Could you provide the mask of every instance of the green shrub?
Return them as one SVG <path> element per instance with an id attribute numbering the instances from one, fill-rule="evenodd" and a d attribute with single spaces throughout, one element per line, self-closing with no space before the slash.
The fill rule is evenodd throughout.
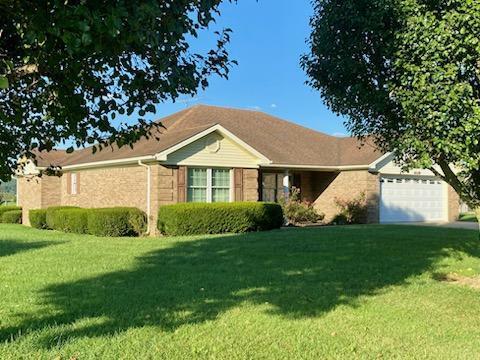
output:
<path id="1" fill-rule="evenodd" d="M 0 223 L 19 224 L 23 223 L 22 222 L 22 210 L 12 210 L 4 212 L 3 212 L 0 219 Z"/>
<path id="2" fill-rule="evenodd" d="M 43 222 L 41 211 L 36 211 L 33 216 L 36 217 L 35 222 L 41 228 L 47 228 L 65 232 L 70 232 L 82 234 L 90 234 L 98 236 L 109 236 L 113 237 L 126 236 L 137 236 L 146 232 L 147 228 L 147 222 L 146 215 L 138 209 L 134 208 L 114 208 L 86 209 L 69 206 L 49 207 L 44 213 L 45 221 Z"/>
<path id="3" fill-rule="evenodd" d="M 57 209 L 51 213 L 50 218 L 54 230 L 63 231 L 63 232 L 83 234 L 87 233 L 87 223 L 88 213 L 92 210 L 77 208 L 64 208 L 62 209 Z"/>
<path id="4" fill-rule="evenodd" d="M 45 209 L 38 209 L 34 210 L 30 210 L 29 213 L 29 217 L 30 223 L 33 228 L 40 229 L 45 229 L 47 228 L 46 217 L 47 210 Z"/>
<path id="5" fill-rule="evenodd" d="M 93 235 L 111 237 L 134 236 L 138 236 L 144 234 L 147 229 L 147 219 L 145 213 L 136 208 L 125 208 L 118 207 L 114 208 L 88 209 L 88 233 Z"/>
<path id="6" fill-rule="evenodd" d="M 363 191 L 360 195 L 353 199 L 347 200 L 340 199 L 336 198 L 334 203 L 340 208 L 340 212 L 331 223 L 339 225 L 348 224 L 363 224 L 367 222 L 367 205 L 366 196 Z"/>
<path id="7" fill-rule="evenodd" d="M 50 207 L 46 209 L 46 224 L 48 229 L 57 229 L 63 226 L 63 224 L 61 223 L 55 223 L 58 218 L 54 216 L 55 212 L 59 210 L 68 209 L 78 209 L 78 207 L 70 206 L 53 206 L 55 207 Z"/>
<path id="8" fill-rule="evenodd" d="M 315 223 L 320 221 L 324 219 L 324 215 L 317 212 L 312 203 L 300 200 L 300 193 L 299 189 L 293 188 L 288 199 L 282 198 L 280 202 L 281 206 L 282 206 L 285 218 L 289 224 Z"/>
<path id="9" fill-rule="evenodd" d="M 18 211 L 19 209 L 21 212 L 22 208 L 21 207 L 12 205 L 7 205 L 9 206 L 0 206 L 0 220 L 1 218 L 3 213 L 16 210 Z"/>
<path id="10" fill-rule="evenodd" d="M 162 206 L 159 210 L 158 228 L 163 234 L 172 235 L 211 234 L 226 233 L 241 233 L 251 231 L 257 231 L 268 230 L 281 227 L 283 223 L 283 213 L 280 205 L 272 203 L 266 203 L 239 202 L 235 203 L 214 203 L 210 204 L 202 203 L 188 203 Z"/>
<path id="11" fill-rule="evenodd" d="M 332 225 L 348 225 L 349 223 L 348 219 L 347 219 L 346 215 L 342 214 L 337 214 L 333 219 L 331 222 Z"/>

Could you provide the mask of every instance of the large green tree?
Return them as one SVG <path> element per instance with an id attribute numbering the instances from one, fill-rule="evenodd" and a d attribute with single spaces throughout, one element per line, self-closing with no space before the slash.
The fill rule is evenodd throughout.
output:
<path id="1" fill-rule="evenodd" d="M 429 169 L 449 183 L 466 203 L 480 211 L 480 0 L 315 0 L 315 13 L 311 20 L 312 32 L 309 42 L 310 52 L 302 57 L 302 65 L 309 77 L 308 83 L 319 91 L 326 104 L 336 112 L 347 116 L 347 125 L 353 134 L 360 137 L 371 136 L 382 151 L 394 151 L 397 160 L 405 169 L 420 167 Z"/>
<path id="2" fill-rule="evenodd" d="M 192 40 L 208 29 L 219 13 L 219 0 L 0 0 L 0 178 L 8 179 L 16 165 L 16 159 L 22 155 L 32 156 L 31 149 L 50 150 L 57 144 L 72 141 L 77 146 L 97 143 L 95 149 L 107 144 L 132 145 L 140 136 L 147 135 L 151 126 L 142 118 L 146 112 L 154 112 L 156 103 L 177 98 L 181 95 L 193 95 L 201 88 L 208 86 L 208 78 L 212 73 L 226 78 L 233 62 L 229 60 L 226 46 L 229 41 L 229 28 L 216 33 L 216 44 L 202 51 L 192 51 Z M 139 114 L 138 124 L 128 126 L 114 118 L 119 114 Z"/>

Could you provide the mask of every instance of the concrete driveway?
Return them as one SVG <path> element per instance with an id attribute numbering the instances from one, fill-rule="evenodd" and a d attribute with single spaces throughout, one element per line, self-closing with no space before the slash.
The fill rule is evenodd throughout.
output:
<path id="1" fill-rule="evenodd" d="M 399 225 L 407 225 L 428 226 L 432 226 L 448 228 L 465 229 L 476 230 L 480 229 L 478 223 L 474 222 L 465 222 L 457 221 L 455 222 L 436 222 L 438 223 L 433 222 L 427 223 L 429 222 L 407 223 L 402 223 Z"/>

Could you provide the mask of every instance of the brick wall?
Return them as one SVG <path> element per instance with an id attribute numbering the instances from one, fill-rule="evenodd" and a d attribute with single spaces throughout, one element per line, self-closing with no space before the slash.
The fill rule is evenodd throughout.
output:
<path id="1" fill-rule="evenodd" d="M 114 167 L 98 169 L 89 169 L 75 172 L 80 175 L 78 183 L 79 187 L 77 194 L 69 194 L 67 190 L 67 182 L 69 177 L 64 174 L 61 183 L 62 205 L 91 208 L 121 206 L 136 207 L 146 212 L 146 199 L 147 169 L 137 165 L 135 166 Z"/>
<path id="2" fill-rule="evenodd" d="M 30 209 L 37 209 L 41 208 L 41 188 L 42 178 L 36 177 L 30 179 L 22 177 L 17 180 L 18 204 L 23 207 L 22 219 L 22 223 L 26 225 L 30 225 L 28 214 Z"/>
<path id="3" fill-rule="evenodd" d="M 61 187 L 61 205 L 92 207 L 104 207 L 123 206 L 136 207 L 147 212 L 147 168 L 136 165 L 134 166 L 115 167 L 77 171 L 80 176 L 78 194 L 73 195 L 67 193 L 67 176 L 63 176 L 60 181 Z M 151 164 L 151 179 L 150 226 L 149 230 L 152 235 L 157 233 L 158 208 L 163 205 L 178 203 L 178 168 L 174 166 L 164 166 L 157 164 Z M 244 179 L 244 201 L 258 201 L 258 169 L 244 169 L 243 175 Z"/>
<path id="4" fill-rule="evenodd" d="M 152 165 L 151 198 L 151 218 L 149 231 L 151 235 L 158 235 L 157 223 L 158 219 L 158 211 L 160 206 L 173 204 L 178 202 L 178 190 L 177 183 L 178 169 L 175 167 L 167 167 L 160 165 Z"/>
<path id="5" fill-rule="evenodd" d="M 80 175 L 78 194 L 73 195 L 67 193 L 67 176 L 63 176 L 61 182 L 62 205 L 67 205 L 96 208 L 101 207 L 111 207 L 118 206 L 135 207 L 147 213 L 147 168 L 137 165 L 86 170 L 76 172 Z M 173 167 L 167 167 L 157 164 L 150 164 L 150 222 L 149 232 L 153 235 L 157 233 L 156 227 L 158 216 L 158 210 L 161 205 L 177 203 L 177 169 Z"/>
<path id="6" fill-rule="evenodd" d="M 109 207 L 120 206 L 135 207 L 147 213 L 147 168 L 137 165 L 131 166 L 115 167 L 80 171 L 79 193 L 75 195 L 67 194 L 67 176 L 62 176 L 62 205 L 68 205 L 86 207 Z M 149 164 L 151 173 L 150 190 L 150 226 L 149 231 L 152 235 L 157 233 L 156 227 L 158 216 L 158 210 L 161 205 L 177 203 L 177 169 L 173 167 L 167 167 L 157 164 Z"/>
<path id="7" fill-rule="evenodd" d="M 26 225 L 30 225 L 29 216 L 29 210 L 44 208 L 51 206 L 56 206 L 61 204 L 61 197 L 60 188 L 61 178 L 54 176 L 44 176 L 40 177 L 34 176 L 36 177 L 21 178 L 23 177 L 18 178 L 18 204 L 23 207 L 22 219 L 22 223 Z"/>
<path id="8" fill-rule="evenodd" d="M 42 176 L 42 202 L 41 207 L 46 208 L 52 206 L 56 206 L 60 205 L 62 201 L 60 187 L 61 189 L 61 181 L 62 181 L 61 177 L 55 176 Z"/>
<path id="9" fill-rule="evenodd" d="M 88 169 L 76 172 L 79 176 L 78 187 L 78 194 L 69 194 L 67 182 L 69 178 L 66 174 L 61 178 L 61 191 L 62 205 L 77 206 L 91 208 L 123 206 L 128 207 L 135 207 L 147 213 L 147 168 L 137 165 L 113 167 L 97 169 Z M 155 234 L 160 194 L 162 190 L 157 184 L 159 183 L 160 166 L 156 164 L 151 164 L 151 179 L 150 226 L 149 230 Z"/>
<path id="10" fill-rule="evenodd" d="M 335 199 L 351 200 L 358 197 L 363 191 L 367 198 L 367 222 L 376 224 L 379 220 L 379 184 L 378 175 L 365 171 L 344 171 L 339 173 L 327 172 L 313 172 L 302 174 L 302 196 L 305 200 L 313 202 L 316 209 L 320 212 L 325 214 L 325 221 L 327 222 L 333 219 L 333 217 L 339 213 L 339 209 L 335 203 Z"/>
<path id="11" fill-rule="evenodd" d="M 447 185 L 448 187 L 448 221 L 457 221 L 460 213 L 460 199 L 458 195 L 453 188 L 449 185 Z"/>

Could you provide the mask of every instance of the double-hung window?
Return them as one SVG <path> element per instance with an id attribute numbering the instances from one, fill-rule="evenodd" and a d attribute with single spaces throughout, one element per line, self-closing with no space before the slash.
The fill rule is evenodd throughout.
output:
<path id="1" fill-rule="evenodd" d="M 231 173 L 229 169 L 211 169 L 211 177 L 212 181 L 211 182 L 212 186 L 211 193 L 211 202 L 230 202 L 230 173 Z"/>
<path id="2" fill-rule="evenodd" d="M 230 193 L 231 193 L 231 169 L 193 168 L 188 168 L 187 191 L 187 202 L 229 202 L 231 199 Z"/>
<path id="3" fill-rule="evenodd" d="M 187 198 L 188 202 L 207 202 L 207 169 L 201 168 L 188 168 L 188 185 Z"/>

